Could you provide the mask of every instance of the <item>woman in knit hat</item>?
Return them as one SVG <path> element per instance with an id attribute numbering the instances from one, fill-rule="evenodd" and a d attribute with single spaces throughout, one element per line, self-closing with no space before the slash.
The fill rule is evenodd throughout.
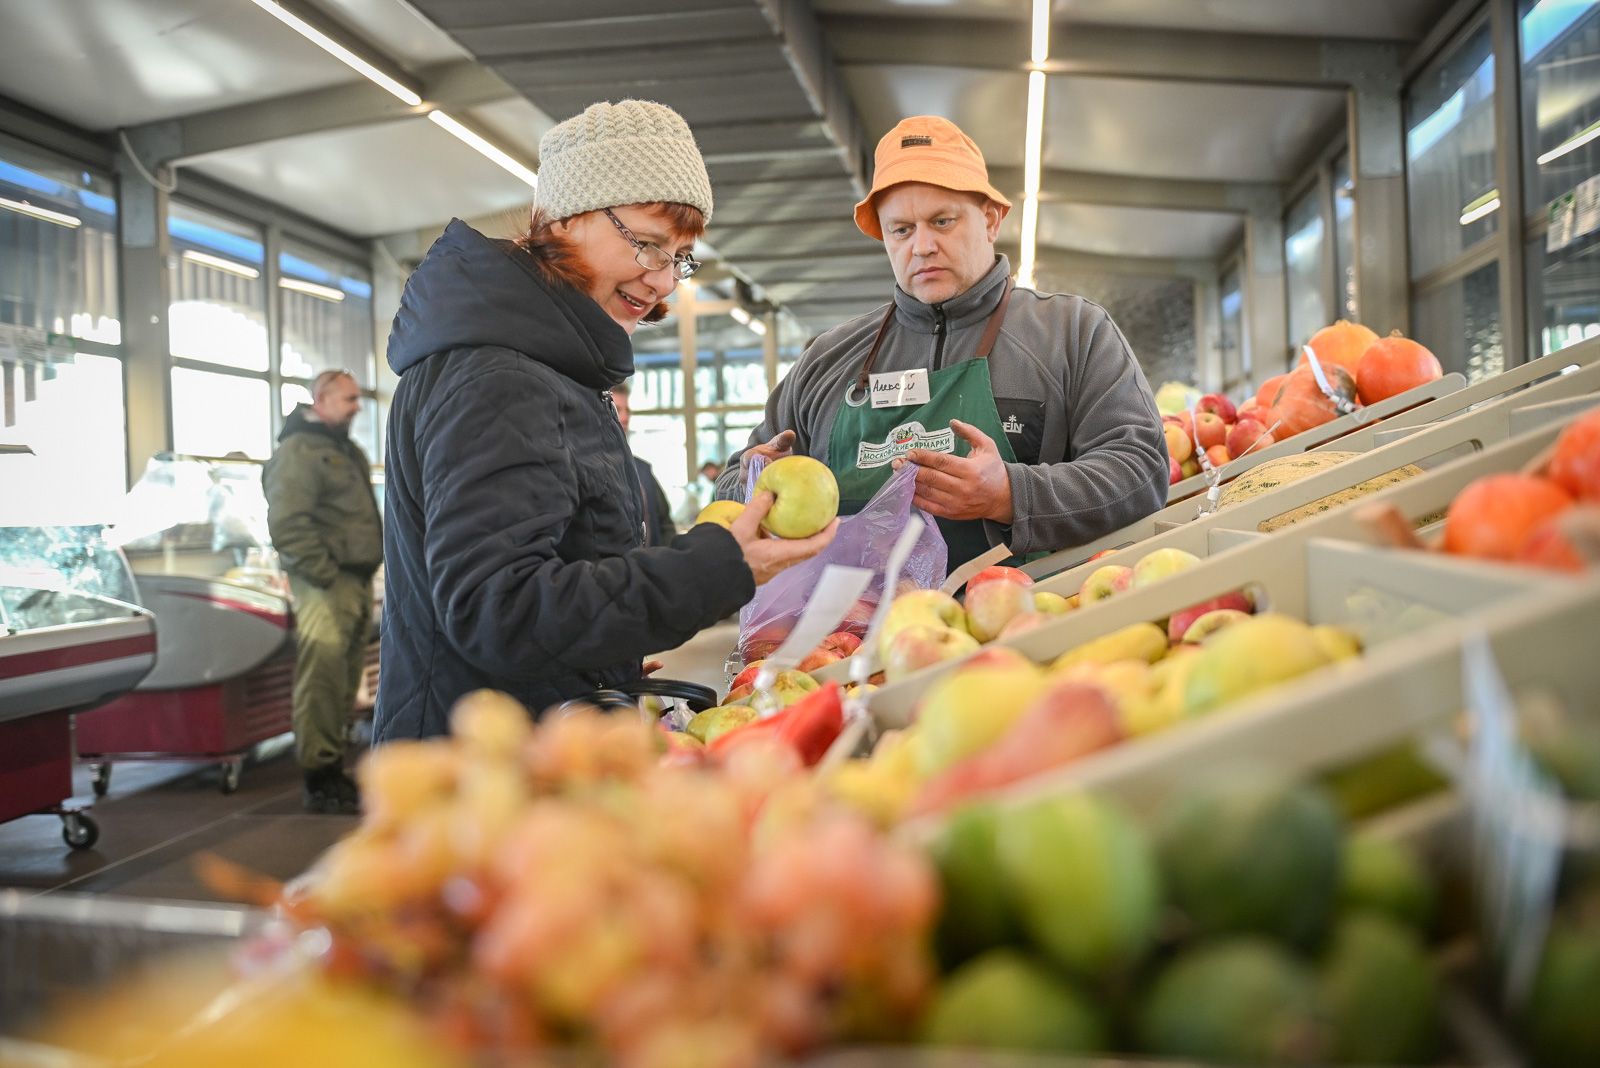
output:
<path id="1" fill-rule="evenodd" d="M 374 741 L 446 734 L 449 707 L 462 695 L 483 686 L 506 691 L 534 710 L 640 678 L 642 656 L 675 646 L 744 605 L 758 584 L 826 547 L 835 528 L 803 541 L 761 539 L 757 529 L 771 498 L 757 499 L 731 529 L 701 524 L 663 547 L 643 547 L 643 497 L 609 391 L 633 372 L 632 331 L 665 315 L 665 299 L 697 266 L 691 248 L 712 214 L 712 193 L 703 161 L 684 119 L 663 104 L 629 100 L 597 104 L 551 129 L 541 140 L 539 183 L 529 231 L 516 241 L 494 241 L 453 220 L 408 281 L 390 338 L 387 359 L 400 379 L 389 413 L 386 470 L 386 594 L 381 679 L 374 724 Z"/>

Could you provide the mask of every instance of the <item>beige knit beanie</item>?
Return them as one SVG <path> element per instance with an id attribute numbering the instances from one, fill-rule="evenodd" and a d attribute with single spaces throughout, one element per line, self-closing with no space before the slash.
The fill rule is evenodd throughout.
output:
<path id="1" fill-rule="evenodd" d="M 705 166 L 687 123 L 674 110 L 660 103 L 630 99 L 614 103 L 597 103 L 550 129 L 541 139 L 536 205 L 555 221 L 602 208 L 649 203 L 682 203 L 699 209 L 709 223 L 712 212 L 712 190 Z"/>

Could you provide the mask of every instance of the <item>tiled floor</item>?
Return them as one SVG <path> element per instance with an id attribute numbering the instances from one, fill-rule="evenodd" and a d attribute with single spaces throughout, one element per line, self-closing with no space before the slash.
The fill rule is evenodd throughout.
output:
<path id="1" fill-rule="evenodd" d="M 195 875 L 192 862 L 201 852 L 212 852 L 276 879 L 288 879 L 304 871 L 325 848 L 356 825 L 356 817 L 309 815 L 300 806 L 300 772 L 285 745 L 268 743 L 260 761 L 247 765 L 235 794 L 223 795 L 216 766 L 172 763 L 121 764 L 114 767 L 108 796 L 97 801 L 91 813 L 101 828 L 98 843 L 88 850 L 72 850 L 63 843 L 60 818 L 50 815 L 28 816 L 0 825 L 0 886 L 29 890 L 104 893 L 135 897 L 209 901 L 218 899 Z M 91 797 L 90 771 L 81 767 L 73 777 L 76 795 Z"/>

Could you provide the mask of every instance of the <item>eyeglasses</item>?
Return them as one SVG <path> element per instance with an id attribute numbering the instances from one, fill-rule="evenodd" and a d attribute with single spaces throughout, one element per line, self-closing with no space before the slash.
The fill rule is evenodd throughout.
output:
<path id="1" fill-rule="evenodd" d="M 676 278 L 688 279 L 704 265 L 686 253 L 674 256 L 653 244 L 642 242 L 607 208 L 601 210 L 636 252 L 635 257 L 637 264 L 649 271 L 661 270 L 671 264 Z"/>

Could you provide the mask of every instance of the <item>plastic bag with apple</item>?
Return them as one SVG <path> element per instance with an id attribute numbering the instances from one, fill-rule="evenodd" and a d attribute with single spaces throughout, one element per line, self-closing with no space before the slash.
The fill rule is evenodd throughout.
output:
<path id="1" fill-rule="evenodd" d="M 890 551 L 913 510 L 916 465 L 908 464 L 891 476 L 858 513 L 841 517 L 835 540 L 819 555 L 782 573 L 757 590 L 754 598 L 740 611 L 739 657 L 747 664 L 766 657 L 782 643 L 800 616 L 823 571 L 830 563 L 871 569 L 876 576 L 836 630 L 862 636 L 883 593 L 883 577 Z M 935 522 L 926 513 L 923 533 L 900 572 L 896 593 L 913 588 L 937 588 L 946 578 L 947 548 Z M 746 500 L 766 460 L 754 456 L 746 475 Z"/>

